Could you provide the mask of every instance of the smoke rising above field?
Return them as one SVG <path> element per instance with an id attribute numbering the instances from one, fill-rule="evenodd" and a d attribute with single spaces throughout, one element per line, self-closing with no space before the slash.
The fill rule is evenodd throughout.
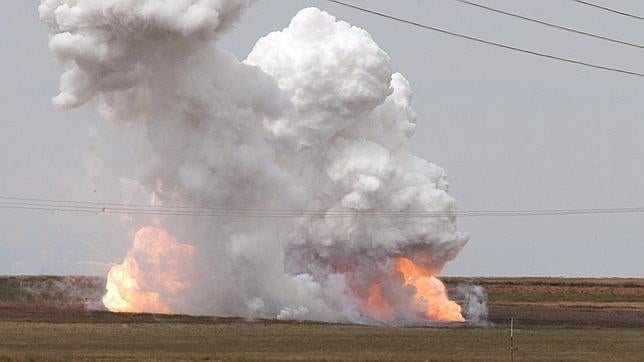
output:
<path id="1" fill-rule="evenodd" d="M 449 300 L 443 284 L 434 277 L 467 243 L 467 235 L 456 230 L 455 201 L 449 194 L 444 170 L 410 153 L 408 143 L 416 125 L 416 115 L 411 107 L 412 92 L 408 80 L 391 69 L 390 59 L 365 30 L 353 26 L 315 8 L 302 9 L 285 29 L 263 36 L 243 62 L 216 46 L 218 35 L 230 30 L 252 1 L 228 0 L 179 0 L 170 2 L 154 0 L 42 0 L 39 9 L 41 20 L 49 26 L 51 51 L 57 59 L 68 64 L 53 104 L 65 111 L 92 102 L 105 120 L 146 130 L 146 151 L 128 156 L 139 160 L 140 169 L 135 183 L 146 192 L 152 206 L 183 205 L 246 211 L 246 215 L 204 218 L 180 216 L 137 217 L 128 221 L 140 227 L 129 255 L 109 272 L 105 305 L 115 311 L 203 314 L 336 321 L 462 321 L 461 306 Z M 423 218 L 398 213 L 429 210 L 446 216 Z M 298 213 L 291 210 L 316 210 L 316 214 Z M 268 217 L 277 211 L 283 217 Z"/>

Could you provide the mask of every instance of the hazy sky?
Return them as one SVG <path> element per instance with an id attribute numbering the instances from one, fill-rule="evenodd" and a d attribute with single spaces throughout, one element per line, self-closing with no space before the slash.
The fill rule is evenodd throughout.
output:
<path id="1" fill-rule="evenodd" d="M 243 59 L 260 36 L 283 28 L 301 7 L 317 6 L 352 24 L 365 28 L 391 57 L 395 68 L 409 79 L 415 92 L 414 107 L 419 115 L 417 132 L 412 141 L 415 153 L 445 168 L 461 210 L 493 209 L 644 207 L 644 79 L 533 57 L 411 27 L 323 1 L 287 0 L 260 0 L 219 44 Z M 92 172 L 91 163 L 95 146 L 92 136 L 98 131 L 128 132 L 103 123 L 90 107 L 64 114 L 53 109 L 50 99 L 56 94 L 61 67 L 52 60 L 47 48 L 47 29 L 38 22 L 37 1 L 5 0 L 0 17 L 1 42 L 0 75 L 0 195 L 98 201 L 119 201 L 120 194 L 106 176 Z M 551 217 L 483 218 L 458 220 L 460 229 L 469 232 L 472 239 L 457 259 L 447 266 L 447 275 L 644 276 L 644 214 Z M 128 224 L 111 216 L 77 215 L 0 209 L 0 273 L 105 274 L 107 263 L 120 262 L 130 245 Z M 442 28 L 530 49 L 644 73 L 644 51 L 568 33 L 473 8 L 451 0 L 349 0 L 353 3 Z M 637 43 L 644 43 L 644 22 L 576 4 L 567 0 L 545 0 L 541 1 L 481 0 L 485 4 L 547 21 Z M 643 16 L 644 1 L 594 1 Z M 127 141 L 114 147 L 113 157 L 128 157 Z"/>

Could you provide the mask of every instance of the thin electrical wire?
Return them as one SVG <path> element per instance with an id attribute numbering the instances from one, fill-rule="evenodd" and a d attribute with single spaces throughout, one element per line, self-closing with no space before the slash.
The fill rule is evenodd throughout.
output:
<path id="1" fill-rule="evenodd" d="M 71 200 L 20 197 L 0 195 L 0 200 L 13 200 L 11 201 L 0 201 L 0 204 L 36 206 L 50 206 L 66 208 L 81 208 L 95 210 L 105 208 L 109 208 L 113 210 L 138 211 L 159 211 L 174 212 L 178 210 L 185 212 L 202 212 L 206 210 L 219 212 L 223 211 L 228 212 L 265 212 L 294 213 L 298 214 L 309 213 L 334 214 L 334 213 L 347 214 L 353 214 L 357 211 L 352 210 L 348 211 L 319 209 L 286 209 L 252 208 L 207 207 L 199 207 L 180 205 L 151 205 L 120 203 L 98 202 Z M 588 212 L 619 210 L 630 211 L 643 209 L 640 207 L 626 207 L 624 208 L 598 208 L 564 209 L 534 209 L 512 210 L 500 210 L 486 209 L 480 210 L 458 211 L 461 213 L 495 213 L 538 212 L 575 212 L 579 211 Z M 361 211 L 367 213 L 387 214 L 392 213 L 397 214 L 404 213 L 408 214 L 419 213 L 427 214 L 428 210 L 403 210 L 380 209 L 373 211 Z"/>
<path id="2" fill-rule="evenodd" d="M 446 34 L 452 36 L 466 39 L 484 44 L 532 55 L 587 67 L 641 77 L 644 77 L 644 73 L 590 63 L 583 61 L 566 58 L 512 46 L 483 39 L 442 29 L 379 12 L 336 0 L 326 0 L 329 2 L 361 11 L 392 20 L 404 23 L 425 29 Z"/>
<path id="3" fill-rule="evenodd" d="M 615 43 L 637 48 L 644 49 L 644 45 L 624 41 L 617 39 L 595 34 L 559 25 L 528 17 L 518 14 L 509 12 L 488 6 L 466 0 L 453 0 L 468 5 L 476 7 L 489 11 L 497 13 L 539 24 L 558 29 L 582 35 Z"/>
<path id="4" fill-rule="evenodd" d="M 529 216 L 557 216 L 580 215 L 609 214 L 623 214 L 644 213 L 644 207 L 610 208 L 562 209 L 493 210 L 445 211 L 405 211 L 385 212 L 378 210 L 352 210 L 340 212 L 336 211 L 310 210 L 287 211 L 277 209 L 251 212 L 247 210 L 217 209 L 221 211 L 180 211 L 169 209 L 160 209 L 156 208 L 148 209 L 96 206 L 65 205 L 48 203 L 23 202 L 14 202 L 0 201 L 0 209 L 34 210 L 43 211 L 104 214 L 143 215 L 170 216 L 215 217 L 248 218 L 338 218 L 409 218 L 452 217 L 506 217 Z M 90 203 L 95 205 L 100 203 Z"/>
<path id="5" fill-rule="evenodd" d="M 182 211 L 189 212 L 193 211 L 240 212 L 256 212 L 307 213 L 353 213 L 353 211 L 304 210 L 300 209 L 277 209 L 255 208 L 239 208 L 233 209 L 225 207 L 186 206 L 184 205 L 150 205 L 121 203 L 95 202 L 72 200 L 48 199 L 5 196 L 0 196 L 0 200 L 5 200 L 18 201 L 18 203 L 0 201 L 0 203 L 24 205 L 42 206 L 42 203 L 51 203 L 55 206 L 60 206 L 60 204 L 69 204 L 62 207 L 73 207 L 79 205 L 84 208 L 89 208 L 93 210 L 108 207 L 113 210 L 117 209 L 121 210 L 125 208 L 128 211 Z M 396 212 L 400 210 L 387 210 L 383 209 L 378 211 L 379 213 Z"/>
<path id="6" fill-rule="evenodd" d="M 640 20 L 644 20 L 644 17 L 629 13 L 610 8 L 596 4 L 590 2 L 579 0 L 571 0 L 578 3 L 596 8 L 614 13 L 625 16 Z"/>

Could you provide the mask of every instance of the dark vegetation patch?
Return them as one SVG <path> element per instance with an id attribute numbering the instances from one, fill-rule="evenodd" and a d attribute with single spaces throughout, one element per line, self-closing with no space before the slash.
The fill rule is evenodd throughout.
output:
<path id="1" fill-rule="evenodd" d="M 644 279 L 598 278 L 462 278 L 448 277 L 443 279 L 454 296 L 458 287 L 464 285 L 478 285 L 483 287 L 488 297 L 489 320 L 496 324 L 504 324 L 511 318 L 524 325 L 567 326 L 644 327 Z M 51 276 L 0 276 L 0 321 L 22 321 L 63 323 L 67 322 L 116 323 L 156 322 L 171 323 L 227 323 L 241 320 L 236 318 L 117 314 L 106 312 L 101 302 L 105 283 L 104 278 L 80 276 L 69 277 Z"/>
<path id="2" fill-rule="evenodd" d="M 449 326 L 424 325 L 387 327 L 321 323 L 173 315 L 119 314 L 109 313 L 100 307 L 100 299 L 104 291 L 104 279 L 92 277 L 0 277 L 0 361 L 10 361 L 163 360 L 257 360 L 382 361 L 509 360 L 508 319 L 515 318 L 515 358 L 522 361 L 566 360 L 575 361 L 601 360 L 644 361 L 644 307 L 642 307 L 644 280 L 636 279 L 481 278 L 444 278 L 447 287 L 457 295 L 457 287 L 465 285 L 480 285 L 487 291 L 490 324 Z"/>

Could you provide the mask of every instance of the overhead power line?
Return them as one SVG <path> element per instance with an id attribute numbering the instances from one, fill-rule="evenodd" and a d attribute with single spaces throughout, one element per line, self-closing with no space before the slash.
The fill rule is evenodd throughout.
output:
<path id="1" fill-rule="evenodd" d="M 343 6 L 375 15 L 421 28 L 481 43 L 505 49 L 541 57 L 597 69 L 625 74 L 640 77 L 644 77 L 644 73 L 606 66 L 590 63 L 583 61 L 566 58 L 553 55 L 530 50 L 491 41 L 471 36 L 450 31 L 409 20 L 376 11 L 340 1 L 334 0 L 326 0 L 328 1 Z"/>
<path id="2" fill-rule="evenodd" d="M 637 48 L 644 49 L 644 45 L 629 42 L 620 40 L 575 29 L 551 23 L 513 13 L 491 7 L 466 0 L 454 0 L 458 2 L 490 11 L 531 22 L 566 31 L 590 37 Z"/>
<path id="3" fill-rule="evenodd" d="M 318 219 L 351 218 L 369 219 L 378 218 L 430 218 L 453 217 L 524 217 L 547 216 L 590 215 L 623 214 L 635 214 L 644 213 L 644 207 L 608 208 L 556 209 L 491 210 L 450 210 L 444 211 L 414 210 L 325 210 L 246 208 L 173 206 L 167 205 L 163 206 L 117 203 L 108 203 L 11 197 L 7 196 L 0 196 L 0 209 L 29 210 L 71 213 L 110 214 L 134 215 L 169 216 L 212 217 L 247 218 L 293 218 Z"/>
<path id="4" fill-rule="evenodd" d="M 644 17 L 625 12 L 606 7 L 600 5 L 585 1 L 579 0 L 572 0 L 574 1 L 581 4 L 597 8 L 603 10 L 629 17 L 640 20 L 644 20 Z"/>

